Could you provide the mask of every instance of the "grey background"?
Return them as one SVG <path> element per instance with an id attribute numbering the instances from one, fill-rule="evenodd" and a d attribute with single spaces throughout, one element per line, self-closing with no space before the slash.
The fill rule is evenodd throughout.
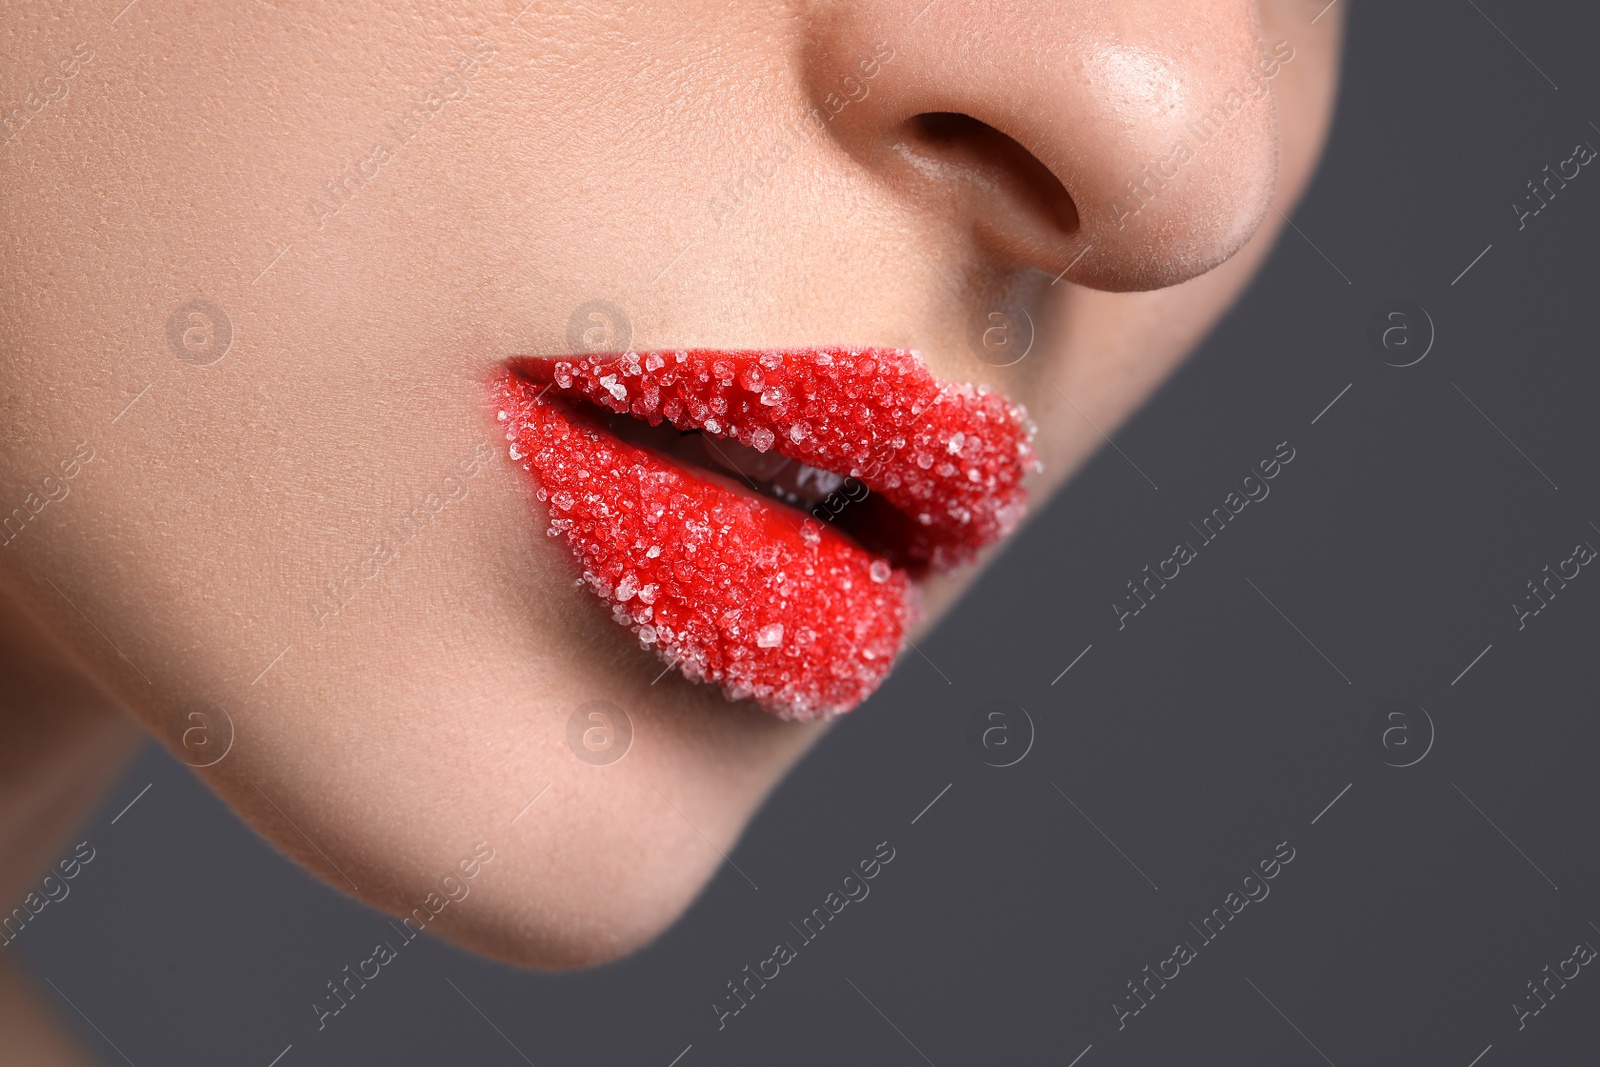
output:
<path id="1" fill-rule="evenodd" d="M 1585 970 L 1520 1032 L 1512 1003 L 1584 939 L 1600 946 L 1595 707 L 1600 580 L 1587 569 L 1519 633 L 1511 602 L 1582 539 L 1598 544 L 1593 253 L 1600 173 L 1588 167 L 1519 233 L 1511 202 L 1580 140 L 1600 145 L 1593 9 L 1442 0 L 1407 4 L 1352 4 L 1343 98 L 1324 168 L 1258 284 L 1193 360 L 1037 519 L 952 618 L 782 784 L 732 856 L 760 890 L 727 866 L 683 921 L 642 954 L 588 974 L 523 974 L 420 939 L 321 1034 L 309 1005 L 329 977 L 392 935 L 384 919 L 311 881 L 244 829 L 178 763 L 150 749 L 84 832 L 99 855 L 15 946 L 98 1027 L 61 1005 L 109 1063 L 267 1065 L 290 1045 L 280 1067 L 354 1063 L 611 1064 L 882 1063 L 1203 1063 L 1500 1065 L 1595 1061 L 1600 1035 L 1600 973 Z M 897 853 L 871 887 L 720 1033 L 710 1004 L 884 839 Z M 1110 604 L 1285 439 L 1296 460 L 1122 632 Z M 1366 340 L 1367 323 L 1395 297 L 1426 307 L 1438 339 L 1420 365 L 1390 368 Z M 1283 840 L 1297 856 L 1212 945 L 1189 930 Z M 1037 732 L 1027 757 L 1010 769 L 972 740 L 987 701 L 1025 708 Z M 1120 1032 L 1113 1002 L 1183 939 L 1199 956 Z M 1373 713 L 1394 698 L 1427 708 L 1434 744 L 1411 768 L 1430 731 L 1416 714 L 1385 751 L 1367 740 Z"/>

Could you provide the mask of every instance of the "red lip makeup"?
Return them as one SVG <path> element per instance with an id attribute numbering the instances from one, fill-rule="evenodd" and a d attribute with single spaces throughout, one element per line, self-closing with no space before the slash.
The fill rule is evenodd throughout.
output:
<path id="1" fill-rule="evenodd" d="M 494 396 L 513 460 L 530 473 L 549 516 L 548 535 L 564 537 L 583 568 L 583 581 L 610 605 L 615 619 L 691 680 L 716 683 L 730 699 L 751 698 L 782 719 L 812 720 L 844 713 L 863 701 L 886 676 L 917 611 L 915 577 L 960 566 L 1013 530 L 1027 506 L 1022 477 L 1035 466 L 1031 425 L 1020 407 L 981 387 L 939 382 L 908 349 L 806 348 L 731 352 L 689 350 L 516 360 L 496 382 Z"/>

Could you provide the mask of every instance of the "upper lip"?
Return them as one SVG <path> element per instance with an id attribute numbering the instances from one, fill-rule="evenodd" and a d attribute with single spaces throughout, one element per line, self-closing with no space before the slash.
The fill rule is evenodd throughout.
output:
<path id="1" fill-rule="evenodd" d="M 1021 407 L 982 387 L 938 381 L 911 350 L 874 347 L 817 347 L 747 351 L 675 350 L 514 359 L 511 363 L 521 374 L 546 386 L 546 394 L 579 398 L 618 414 L 738 443 L 759 452 L 772 451 L 811 468 L 859 480 L 884 503 L 849 511 L 848 532 L 869 548 L 910 571 L 947 570 L 971 561 L 979 550 L 1009 534 L 1026 510 L 1025 474 L 1037 465 L 1031 445 L 1033 429 Z M 833 507 L 813 510 L 817 518 L 834 518 Z M 727 446 L 710 446 L 726 460 Z M 725 465 L 743 473 L 730 459 Z"/>

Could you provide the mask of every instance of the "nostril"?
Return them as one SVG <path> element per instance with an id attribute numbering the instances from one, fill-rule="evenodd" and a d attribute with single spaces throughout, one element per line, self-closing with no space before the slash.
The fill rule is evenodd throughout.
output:
<path id="1" fill-rule="evenodd" d="M 1079 213 L 1072 198 L 1056 174 L 1014 138 L 976 118 L 957 112 L 926 112 L 908 119 L 908 148 L 939 165 L 963 169 L 976 181 L 1010 194 L 1063 236 L 1071 236 L 1079 229 Z"/>

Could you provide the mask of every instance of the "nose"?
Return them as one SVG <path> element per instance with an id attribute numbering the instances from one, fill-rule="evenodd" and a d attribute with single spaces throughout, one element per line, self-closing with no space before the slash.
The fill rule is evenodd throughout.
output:
<path id="1" fill-rule="evenodd" d="M 1292 46 L 1264 42 L 1256 0 L 1153 0 L 1070 3 L 1062 0 L 897 0 L 881 3 L 842 0 L 823 4 L 805 52 L 804 74 L 814 105 L 839 145 L 921 212 L 957 227 L 986 254 L 1108 291 L 1152 289 L 1185 281 L 1223 262 L 1249 240 L 1271 206 L 1278 156 L 1277 110 L 1271 80 L 1293 57 Z"/>

